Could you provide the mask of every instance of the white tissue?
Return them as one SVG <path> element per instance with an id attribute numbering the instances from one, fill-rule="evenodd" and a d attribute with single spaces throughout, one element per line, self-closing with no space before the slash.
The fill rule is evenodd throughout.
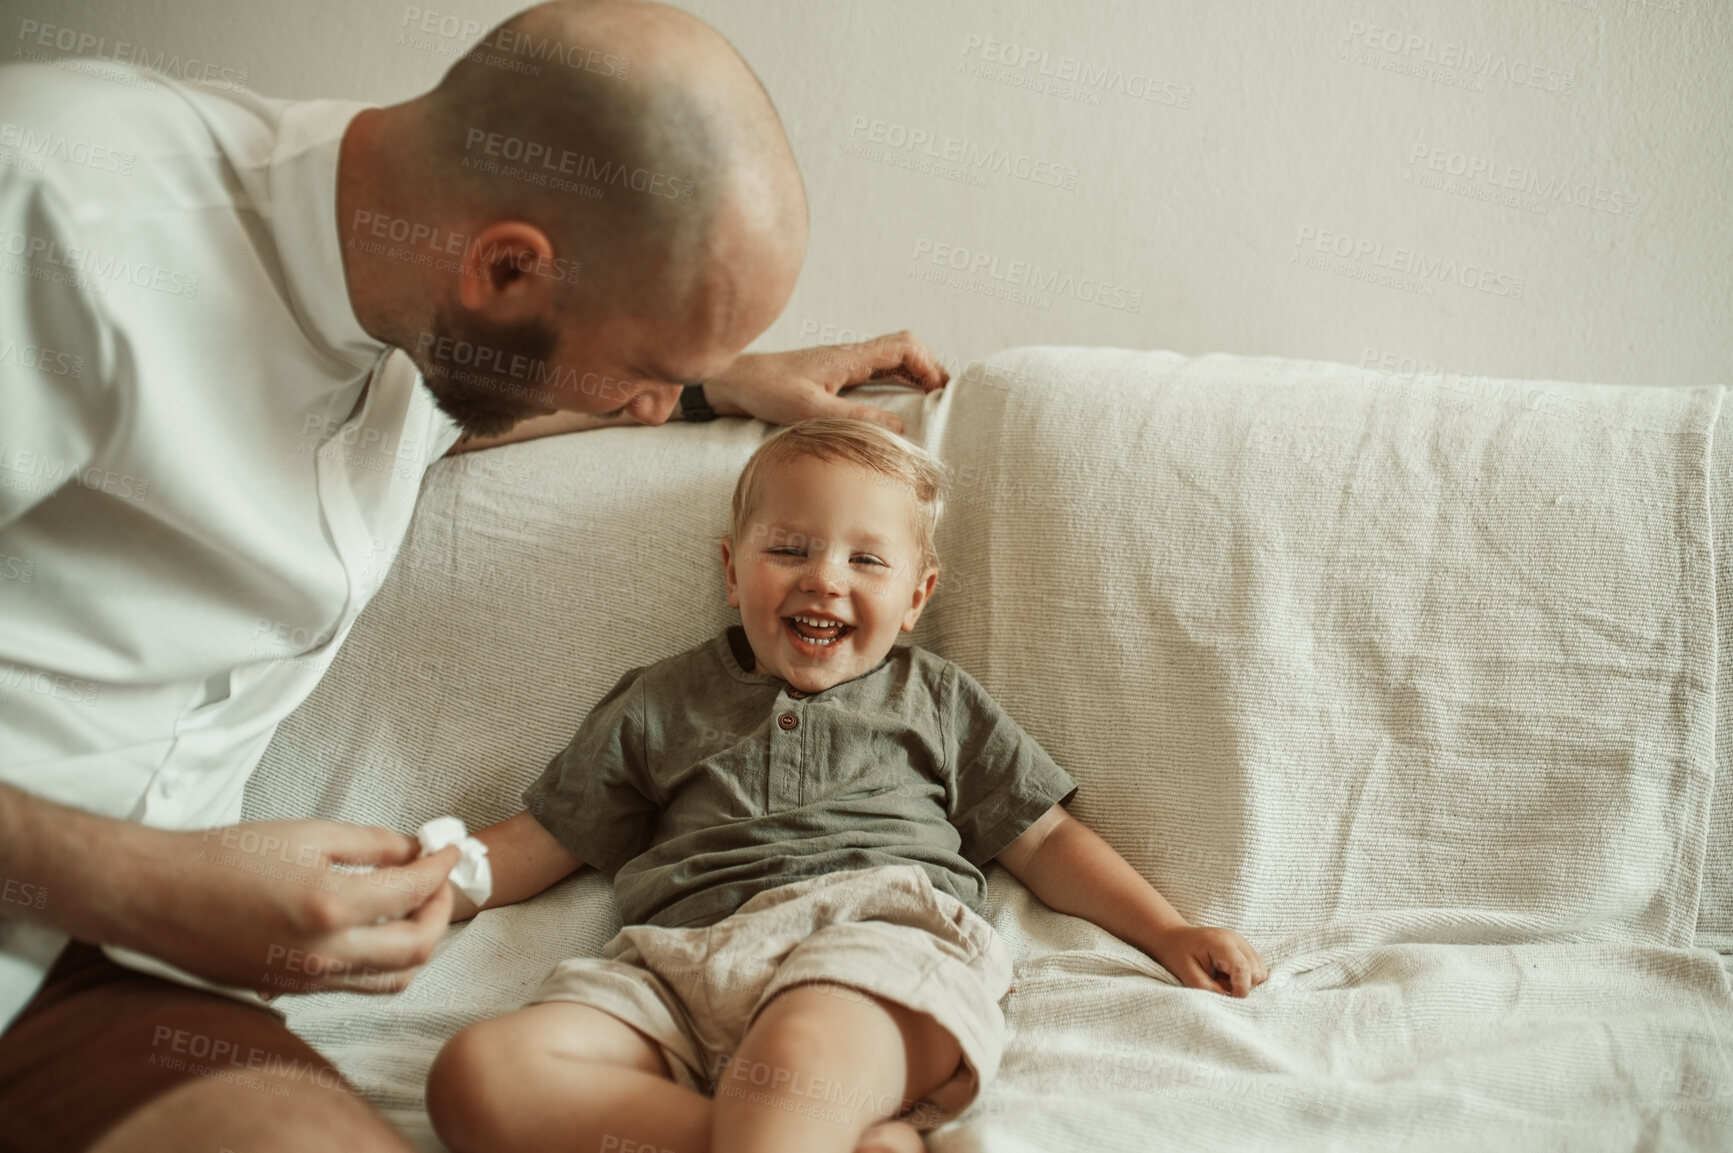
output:
<path id="1" fill-rule="evenodd" d="M 425 856 L 455 843 L 460 849 L 462 856 L 450 874 L 450 881 L 478 907 L 486 903 L 492 892 L 492 876 L 485 843 L 468 835 L 463 821 L 455 816 L 446 816 L 427 821 L 416 833 Z"/>

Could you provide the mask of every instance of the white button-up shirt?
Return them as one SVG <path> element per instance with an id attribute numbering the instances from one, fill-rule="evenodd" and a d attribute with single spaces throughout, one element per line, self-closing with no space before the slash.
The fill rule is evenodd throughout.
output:
<path id="1" fill-rule="evenodd" d="M 364 332 L 348 301 L 336 215 L 336 174 L 341 134 L 364 105 L 340 101 L 285 102 L 197 87 L 107 64 L 84 71 L 29 64 L 0 69 L 0 781 L 95 813 L 167 828 L 202 828 L 239 819 L 243 788 L 279 722 L 308 696 L 384 576 L 408 526 L 424 470 L 459 437 L 406 358 Z M 6 917 L 0 902 L 0 1029 L 28 999 L 66 938 Z M 137 956 L 110 950 L 117 960 L 153 969 Z"/>

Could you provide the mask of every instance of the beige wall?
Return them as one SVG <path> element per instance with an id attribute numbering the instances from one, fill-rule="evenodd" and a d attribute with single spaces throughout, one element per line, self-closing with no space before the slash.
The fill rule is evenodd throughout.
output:
<path id="1" fill-rule="evenodd" d="M 909 326 L 955 365 L 1007 345 L 1057 343 L 1282 355 L 1530 378 L 1664 384 L 1733 383 L 1733 6 L 1722 0 L 1313 0 L 1300 4 L 1150 0 L 996 3 L 989 0 L 683 0 L 737 44 L 779 104 L 815 208 L 807 265 L 790 307 L 755 347 L 776 348 Z M 39 42 L 45 26 L 74 32 L 89 53 L 198 61 L 269 95 L 396 100 L 430 85 L 453 55 L 514 5 L 484 0 L 143 3 L 138 0 L 3 0 L 0 37 L 18 52 L 61 53 Z"/>

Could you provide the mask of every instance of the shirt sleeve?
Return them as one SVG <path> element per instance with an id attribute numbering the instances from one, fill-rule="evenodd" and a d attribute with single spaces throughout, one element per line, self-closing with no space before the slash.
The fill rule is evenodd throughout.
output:
<path id="1" fill-rule="evenodd" d="M 526 808 L 562 845 L 611 878 L 622 865 L 649 849 L 659 810 L 648 791 L 642 668 L 629 671 L 593 708 L 567 746 L 551 760 L 539 778 L 522 793 Z"/>
<path id="2" fill-rule="evenodd" d="M 65 485 L 76 482 L 86 472 L 123 405 L 106 390 L 109 336 L 87 281 L 43 254 L 70 260 L 68 216 L 48 187 L 18 165 L 0 166 L 0 273 L 0 342 L 0 531 L 19 520 Z M 0 97 L 14 95 L 10 84 L 0 83 Z"/>
<path id="3" fill-rule="evenodd" d="M 1070 800 L 1078 785 L 998 704 L 969 673 L 952 664 L 946 712 L 948 793 L 951 807 L 948 817 L 959 830 L 962 856 L 982 868 L 1055 804 Z"/>

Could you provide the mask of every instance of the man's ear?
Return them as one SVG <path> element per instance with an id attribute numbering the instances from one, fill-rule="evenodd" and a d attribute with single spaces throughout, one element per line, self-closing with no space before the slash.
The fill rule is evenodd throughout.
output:
<path id="1" fill-rule="evenodd" d="M 911 601 L 911 606 L 905 616 L 901 625 L 901 631 L 912 631 L 921 613 L 935 588 L 939 570 L 935 568 L 927 570 L 916 584 Z"/>
<path id="2" fill-rule="evenodd" d="M 721 551 L 726 579 L 729 605 L 736 608 L 740 608 L 736 574 L 732 561 L 731 542 L 729 538 L 724 537 L 721 542 Z"/>
<path id="3" fill-rule="evenodd" d="M 459 270 L 458 299 L 465 308 L 497 319 L 514 320 L 547 309 L 565 262 L 557 262 L 554 245 L 542 229 L 523 221 L 496 221 L 476 233 L 462 259 Z"/>

